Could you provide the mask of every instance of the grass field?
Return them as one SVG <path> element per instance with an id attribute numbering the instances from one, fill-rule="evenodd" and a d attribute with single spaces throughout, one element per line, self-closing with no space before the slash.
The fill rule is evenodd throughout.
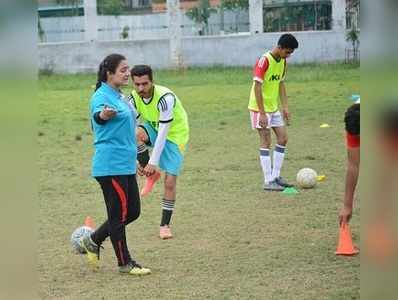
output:
<path id="1" fill-rule="evenodd" d="M 342 200 L 344 181 L 345 157 L 343 114 L 350 103 L 348 96 L 359 93 L 359 68 L 345 65 L 290 65 L 287 84 L 292 120 L 289 129 L 289 140 L 283 175 L 292 182 L 298 169 L 309 166 L 328 177 L 313 190 L 300 191 L 296 196 L 262 191 L 262 178 L 258 158 L 258 136 L 250 129 L 247 108 L 248 96 L 251 83 L 251 70 L 247 68 L 233 68 L 189 69 L 182 73 L 159 71 L 154 74 L 157 82 L 174 90 L 188 112 L 191 130 L 191 136 L 183 173 L 179 179 L 176 209 L 173 219 L 174 240 L 162 241 L 157 237 L 160 218 L 161 185 L 156 186 L 154 193 L 142 200 L 142 216 L 127 228 L 128 243 L 133 254 L 140 263 L 151 268 L 154 273 L 147 277 L 137 278 L 119 275 L 111 243 L 106 241 L 101 256 L 101 270 L 95 274 L 89 270 L 84 256 L 74 254 L 69 243 L 70 234 L 90 214 L 98 224 L 105 219 L 105 208 L 99 186 L 90 176 L 92 148 L 92 136 L 88 116 L 88 100 L 96 80 L 94 75 L 40 77 L 39 105 L 40 117 L 38 138 L 40 153 L 38 164 L 40 169 L 40 203 L 38 265 L 41 299 L 327 299 L 359 299 L 359 257 L 338 257 L 334 255 L 338 234 L 337 215 Z M 355 242 L 359 243 L 359 204 L 357 201 L 351 226 Z M 326 122 L 332 127 L 323 129 L 318 126 Z"/>

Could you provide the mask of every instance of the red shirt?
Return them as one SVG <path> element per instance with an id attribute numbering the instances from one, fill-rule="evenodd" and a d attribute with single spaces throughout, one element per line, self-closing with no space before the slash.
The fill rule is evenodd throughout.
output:
<path id="1" fill-rule="evenodd" d="M 360 135 L 354 135 L 347 132 L 346 133 L 346 140 L 347 148 L 359 148 L 360 146 Z"/>

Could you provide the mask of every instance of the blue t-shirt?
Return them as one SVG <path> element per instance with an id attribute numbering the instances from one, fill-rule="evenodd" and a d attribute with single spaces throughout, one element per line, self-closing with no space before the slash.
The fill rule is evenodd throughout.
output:
<path id="1" fill-rule="evenodd" d="M 136 112 L 134 106 L 128 102 L 120 92 L 103 82 L 101 86 L 93 95 L 90 102 L 90 110 L 91 122 L 94 134 L 94 155 L 92 161 L 92 177 L 118 175 L 130 175 L 136 173 L 136 163 L 137 153 L 135 132 L 136 126 Z M 116 110 L 117 114 L 112 118 L 102 125 L 97 123 L 94 119 L 95 113 L 102 111 L 105 105 Z"/>

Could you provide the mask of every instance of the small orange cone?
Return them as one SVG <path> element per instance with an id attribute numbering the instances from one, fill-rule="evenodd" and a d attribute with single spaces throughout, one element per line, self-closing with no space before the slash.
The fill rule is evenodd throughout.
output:
<path id="1" fill-rule="evenodd" d="M 84 225 L 94 230 L 96 226 L 93 220 L 90 216 L 87 216 L 85 220 Z"/>
<path id="2" fill-rule="evenodd" d="M 141 196 L 144 197 L 148 195 L 152 190 L 156 182 L 160 179 L 161 175 L 161 173 L 159 172 L 155 172 L 154 174 L 146 178 L 145 184 L 140 193 Z"/>
<path id="3" fill-rule="evenodd" d="M 335 254 L 338 255 L 344 255 L 351 256 L 355 255 L 359 253 L 359 251 L 353 244 L 351 233 L 350 229 L 348 224 L 344 223 L 340 226 L 338 245 Z"/>

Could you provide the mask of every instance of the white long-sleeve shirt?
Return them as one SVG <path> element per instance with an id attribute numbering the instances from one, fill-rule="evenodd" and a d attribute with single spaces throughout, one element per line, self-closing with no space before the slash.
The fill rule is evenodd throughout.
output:
<path id="1" fill-rule="evenodd" d="M 173 110 L 175 103 L 175 97 L 171 94 L 167 94 L 159 100 L 158 107 L 160 113 L 159 120 L 159 127 L 157 136 L 150 159 L 148 163 L 152 165 L 158 166 L 159 162 L 160 156 L 164 148 L 166 142 L 167 136 L 170 126 L 170 124 L 173 120 L 173 114 L 174 114 Z M 142 99 L 146 102 L 152 99 Z"/>

